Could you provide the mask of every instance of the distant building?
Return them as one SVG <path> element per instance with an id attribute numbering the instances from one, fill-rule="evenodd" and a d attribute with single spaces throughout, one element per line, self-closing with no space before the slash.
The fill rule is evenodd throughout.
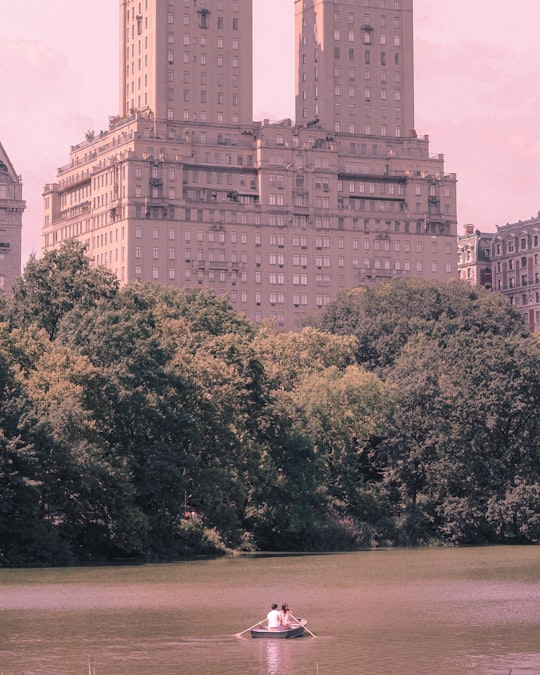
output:
<path id="1" fill-rule="evenodd" d="M 253 59 L 252 0 L 120 0 L 120 113 L 110 118 L 108 129 L 71 147 L 69 162 L 58 170 L 55 182 L 45 185 L 42 248 L 46 252 L 72 236 L 85 243 L 96 263 L 113 270 L 123 284 L 139 278 L 180 287 L 209 287 L 256 323 L 270 317 L 285 329 L 300 328 L 305 316 L 331 302 L 340 290 L 405 275 L 443 281 L 456 277 L 456 176 L 444 170 L 444 156 L 430 154 L 428 136 L 418 137 L 414 129 L 413 0 L 388 0 L 384 3 L 316 0 L 296 0 L 296 122 L 253 122 Z"/>
<path id="2" fill-rule="evenodd" d="M 464 234 L 458 237 L 458 276 L 461 280 L 466 281 L 474 285 L 481 285 L 488 289 L 492 288 L 492 277 L 491 250 L 494 233 L 483 233 L 475 229 L 473 225 L 467 224 L 464 229 Z"/>
<path id="3" fill-rule="evenodd" d="M 17 174 L 6 153 L 2 144 L 0 142 L 0 291 L 9 291 L 15 280 L 21 273 L 21 254 L 22 220 L 23 213 L 26 207 L 26 203 L 22 198 L 22 178 Z"/>
<path id="4" fill-rule="evenodd" d="M 521 311 L 524 321 L 536 331 L 540 330 L 540 214 L 527 221 L 523 221 L 499 227 L 493 237 L 492 246 L 492 263 L 493 289 L 505 295 L 512 304 Z"/>

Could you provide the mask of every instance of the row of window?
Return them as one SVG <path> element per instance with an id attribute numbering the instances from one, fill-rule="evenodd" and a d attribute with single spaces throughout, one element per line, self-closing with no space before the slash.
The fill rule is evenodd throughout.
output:
<path id="1" fill-rule="evenodd" d="M 363 269 L 404 271 L 408 273 L 411 269 L 411 259 L 402 259 L 379 258 L 363 258 Z M 310 275 L 306 272 L 293 272 L 288 275 L 284 272 L 267 272 L 264 276 L 269 285 L 285 285 L 287 277 L 293 286 L 308 286 Z M 235 285 L 238 280 L 243 284 L 248 283 L 248 273 L 244 271 L 210 268 L 208 272 L 211 281 L 219 281 L 225 283 L 230 279 Z M 330 269 L 331 265 L 329 256 L 318 256 L 315 266 L 318 270 Z M 98 255 L 98 261 L 106 266 L 108 262 L 112 263 L 113 251 Z M 259 286 L 263 281 L 263 272 L 256 270 L 253 274 L 253 282 Z M 415 269 L 417 273 L 423 273 L 423 261 L 415 260 Z M 451 261 L 444 262 L 446 274 L 451 274 L 454 268 Z M 143 259 L 142 249 L 136 246 L 134 259 L 139 260 Z M 360 260 L 357 256 L 352 259 L 352 269 L 360 269 Z M 339 256 L 337 267 L 341 269 L 345 268 L 345 257 Z M 431 273 L 437 273 L 439 265 L 437 261 L 431 261 Z M 193 271 L 190 267 L 185 267 L 184 272 L 185 279 L 189 279 Z M 319 275 L 316 275 L 316 285 L 330 285 L 330 276 L 327 277 L 327 282 L 317 281 Z M 159 260 L 157 249 L 154 249 L 153 260 Z M 198 260 L 197 263 L 212 262 L 219 263 L 219 261 L 210 261 Z M 191 264 L 192 259 L 185 259 L 186 264 Z M 201 266 L 198 271 L 201 275 L 204 271 Z M 174 257 L 170 257 L 169 262 L 175 261 Z"/>
<path id="2" fill-rule="evenodd" d="M 338 97 L 342 95 L 356 99 L 358 93 L 356 87 L 352 85 L 343 86 L 340 82 L 334 82 L 334 95 Z M 303 100 L 311 99 L 314 93 L 316 99 L 319 97 L 318 90 L 318 85 L 315 85 L 313 92 L 310 88 L 309 94 L 305 88 L 302 92 L 302 96 Z M 370 102 L 373 97 L 373 89 L 369 86 L 364 87 L 364 100 Z M 379 90 L 379 98 L 384 101 L 388 100 L 388 91 L 385 87 Z M 355 115 L 357 110 L 356 104 L 350 104 L 347 109 L 350 114 Z M 401 102 L 401 91 L 397 89 L 394 92 L 394 101 Z M 337 102 L 333 105 L 336 113 L 340 113 L 342 109 L 341 103 Z M 401 78 L 400 74 L 397 70 L 394 74 L 395 82 L 400 84 Z M 369 107 L 364 112 L 372 111 Z M 386 79 L 381 82 L 387 83 Z M 396 110 L 400 110 L 398 107 Z M 386 133 L 381 135 L 387 135 Z"/>
<path id="3" fill-rule="evenodd" d="M 375 183 L 369 183 L 348 181 L 348 195 L 372 195 L 405 197 L 406 193 L 404 184 L 380 183 L 376 194 Z M 233 185 L 233 174 L 219 172 L 205 171 L 206 185 L 212 185 L 215 177 L 216 185 Z M 218 196 L 215 192 L 208 194 L 203 190 L 187 189 L 183 197 L 189 199 L 216 201 Z M 269 206 L 284 206 L 286 201 L 284 192 L 269 192 L 268 197 Z M 271 174 L 269 178 L 269 189 L 284 190 L 283 176 L 278 174 Z M 238 185 L 254 190 L 258 187 L 256 177 L 250 177 L 248 182 L 246 174 L 241 174 Z M 317 208 L 330 208 L 330 197 L 316 195 L 312 201 Z M 326 192 L 330 192 L 330 183 L 328 178 L 319 179 L 315 177 L 314 188 Z M 306 194 L 302 192 L 294 196 L 296 206 L 307 206 L 309 202 Z M 365 208 L 365 206 L 359 206 L 360 200 L 352 199 L 342 203 L 342 207 L 347 206 L 352 209 Z M 395 202 L 387 202 L 380 200 L 378 210 L 394 210 L 391 205 Z M 135 197 L 144 197 L 143 184 L 135 184 Z M 192 171 L 191 182 L 195 185 L 199 183 L 199 170 Z M 158 197 L 161 193 L 161 185 L 151 188 L 151 197 Z M 170 185 L 168 189 L 169 199 L 174 200 L 176 196 L 175 186 Z M 450 187 L 444 187 L 444 197 L 450 199 Z M 105 205 L 100 203 L 100 196 L 94 198 L 94 207 Z M 416 196 L 422 196 L 421 186 L 416 186 L 415 191 Z M 303 187 L 303 177 L 296 181 L 296 188 Z M 338 193 L 343 192 L 343 181 L 338 181 Z M 243 158 L 239 155 L 237 160 L 241 163 Z M 160 177 L 153 180 L 161 181 Z"/>
<path id="4" fill-rule="evenodd" d="M 519 259 L 516 259 L 516 267 L 518 262 L 521 268 L 524 269 L 528 267 L 529 261 L 527 257 L 524 256 Z M 501 261 L 497 261 L 496 266 L 496 271 L 500 274 L 503 270 L 503 264 Z M 508 270 L 513 271 L 515 268 L 514 263 L 514 259 L 510 258 L 508 261 Z M 532 264 L 534 260 L 534 265 L 539 265 L 539 253 L 534 254 L 534 258 L 530 260 Z"/>
<path id="5" fill-rule="evenodd" d="M 385 14 L 379 14 L 379 26 L 384 29 L 387 25 L 389 17 Z M 371 14 L 367 13 L 363 15 L 363 24 L 366 30 L 371 26 Z M 401 23 L 399 16 L 393 16 L 392 19 L 393 28 L 399 31 Z M 334 10 L 334 23 L 339 24 L 342 16 L 339 10 Z M 355 21 L 355 15 L 351 12 L 347 12 L 347 23 L 353 25 Z"/>
<path id="6" fill-rule="evenodd" d="M 342 74 L 342 71 L 347 71 L 347 77 L 350 82 L 355 82 L 360 79 L 372 82 L 372 72 L 370 68 L 361 68 L 360 73 L 361 77 L 358 77 L 358 72 L 355 67 L 349 65 L 346 69 L 338 64 L 334 64 L 334 80 L 340 82 Z M 381 70 L 379 74 L 380 83 L 384 83 L 388 82 L 389 76 L 387 70 Z M 401 71 L 395 69 L 394 74 L 394 82 L 399 83 L 401 80 Z"/>
<path id="7" fill-rule="evenodd" d="M 199 99 L 199 103 L 204 104 L 208 104 L 209 92 L 205 89 L 197 89 L 196 94 Z M 214 102 L 218 105 L 225 105 L 225 93 L 222 91 L 211 92 L 215 98 Z M 233 106 L 238 107 L 240 101 L 238 92 L 230 92 L 230 102 Z M 194 93 L 189 89 L 183 89 L 182 97 L 184 103 L 189 103 Z M 172 88 L 168 88 L 168 101 L 175 101 L 175 90 Z"/>
<path id="8" fill-rule="evenodd" d="M 183 109 L 181 119 L 185 122 L 195 121 L 206 122 L 208 121 L 208 111 L 200 110 L 198 108 L 194 110 Z M 175 108 L 167 108 L 167 120 L 172 121 L 176 121 L 179 119 L 175 112 Z M 226 121 L 224 111 L 219 110 L 215 114 L 215 121 L 220 124 L 225 123 Z M 232 124 L 239 124 L 239 114 L 235 111 L 231 112 L 230 120 Z M 170 129 L 168 132 L 168 139 L 174 139 L 175 135 L 174 129 Z"/>
<path id="9" fill-rule="evenodd" d="M 183 47 L 189 47 L 195 44 L 196 38 L 189 33 L 184 33 L 183 38 Z M 225 44 L 223 36 L 217 36 L 216 41 L 216 47 L 219 49 L 225 49 Z M 208 46 L 208 42 L 207 37 L 204 33 L 199 38 L 199 44 L 202 48 Z M 239 46 L 238 38 L 233 38 L 231 41 L 231 45 L 233 50 L 238 50 Z M 174 38 L 173 36 L 173 40 L 168 42 L 169 44 L 173 43 Z"/>
<path id="10" fill-rule="evenodd" d="M 361 242 L 357 237 L 352 239 L 352 250 L 359 250 L 361 244 L 364 251 L 368 251 L 372 249 L 377 252 L 411 253 L 411 240 L 365 239 Z M 222 262 L 226 261 L 226 249 L 209 249 L 205 252 L 201 249 L 197 249 L 197 259 L 201 260 L 205 257 L 210 261 L 218 260 Z M 106 246 L 113 243 L 113 236 L 111 231 L 108 239 L 105 233 L 92 238 L 92 246 Z M 308 249 L 308 236 L 293 235 L 292 240 L 292 248 Z M 270 265 L 284 265 L 286 261 L 285 253 L 268 253 L 268 261 Z M 332 249 L 330 237 L 315 237 L 315 250 Z M 307 265 L 307 254 L 293 254 L 291 257 L 293 266 Z M 269 240 L 269 245 L 284 248 L 284 237 L 280 235 L 270 235 Z M 224 232 L 214 233 L 209 231 L 208 235 L 216 234 L 215 242 L 225 244 Z M 422 240 L 416 240 L 415 249 L 416 254 L 422 254 L 425 248 Z M 432 241 L 430 251 L 432 255 L 436 255 L 439 250 L 438 241 Z M 445 242 L 444 247 L 445 255 L 450 256 L 452 252 L 451 242 Z M 337 249 L 345 250 L 345 239 L 340 237 L 337 241 Z M 142 239 L 142 227 L 135 227 L 135 239 Z M 231 262 L 238 262 L 238 251 L 231 251 L 230 256 Z M 176 253 L 176 248 L 169 248 L 169 259 L 175 259 Z M 169 229 L 169 240 L 175 240 L 176 233 L 174 229 Z M 159 231 L 156 227 L 152 229 L 153 239 L 159 239 Z M 203 231 L 197 231 L 197 242 L 203 243 Z M 185 249 L 184 258 L 191 260 L 191 249 Z M 185 236 L 185 243 L 191 244 L 191 234 L 186 231 Z M 261 262 L 261 253 L 255 253 L 255 261 L 258 266 Z M 247 233 L 242 233 L 240 243 L 247 244 Z M 153 258 L 159 257 L 159 247 L 153 247 Z M 242 252 L 241 262 L 247 262 L 247 252 Z M 238 243 L 236 233 L 231 238 L 233 245 Z M 261 238 L 256 236 L 255 245 L 261 245 Z M 214 237 L 208 237 L 208 243 L 214 243 Z M 142 256 L 142 247 L 137 247 Z M 118 241 L 118 232 L 115 239 Z"/>
<path id="11" fill-rule="evenodd" d="M 533 233 L 530 238 L 527 236 L 522 236 L 518 238 L 509 238 L 504 241 L 495 241 L 494 250 L 496 256 L 500 256 L 514 252 L 518 250 L 527 250 L 531 244 L 536 249 L 540 244 L 539 234 Z"/>
<path id="12" fill-rule="evenodd" d="M 211 65 L 215 65 L 219 67 L 223 67 L 225 63 L 225 58 L 223 54 L 219 53 L 217 54 L 215 64 L 207 59 L 207 54 L 203 53 L 198 54 L 196 57 L 191 55 L 190 51 L 184 51 L 183 54 L 182 60 L 184 64 L 197 63 L 202 66 Z M 168 63 L 172 65 L 175 60 L 175 55 L 174 50 L 167 50 L 167 57 Z M 239 64 L 239 57 L 236 55 L 232 55 L 230 62 L 233 68 L 238 68 Z M 239 41 L 235 38 L 232 42 L 232 47 L 236 52 L 239 48 Z"/>
<path id="13" fill-rule="evenodd" d="M 374 8 L 378 7 L 381 9 L 391 8 L 396 9 L 401 9 L 401 0 L 363 0 L 363 6 L 367 8 L 373 7 Z M 353 6 L 355 1 L 358 1 L 360 5 L 359 0 L 346 0 L 347 5 Z M 335 5 L 339 5 L 344 0 L 333 0 Z M 304 0 L 303 6 L 305 11 L 307 7 L 306 0 Z"/>
<path id="14" fill-rule="evenodd" d="M 363 43 L 366 45 L 374 45 L 373 35 L 371 31 L 366 30 L 363 34 Z M 348 30 L 347 37 L 348 42 L 352 43 L 356 41 L 357 37 L 357 33 L 353 30 Z M 340 41 L 344 32 L 338 28 L 334 28 L 334 41 Z M 379 35 L 379 43 L 382 47 L 387 45 L 387 36 L 384 32 Z M 401 47 L 401 40 L 399 35 L 393 35 L 393 43 L 394 47 Z"/>
<path id="15" fill-rule="evenodd" d="M 407 253 L 411 251 L 410 240 L 388 239 L 373 239 L 365 238 L 362 242 L 363 250 L 370 250 L 372 245 L 374 251 L 393 251 L 398 253 L 402 250 Z M 217 243 L 226 244 L 225 232 L 207 231 L 207 243 Z M 308 235 L 292 235 L 291 244 L 293 248 L 298 247 L 308 250 Z M 317 236 L 312 241 L 316 249 L 331 248 L 331 237 Z M 269 245 L 283 248 L 286 244 L 284 235 L 271 233 L 268 238 Z M 235 244 L 239 243 L 247 245 L 248 233 L 242 232 L 239 238 L 236 232 L 230 232 L 230 243 Z M 416 253 L 422 253 L 424 249 L 424 244 L 423 240 L 416 240 L 415 245 Z M 450 242 L 444 242 L 444 249 L 445 255 L 451 255 L 453 249 Z M 351 242 L 353 250 L 358 250 L 361 242 L 360 238 L 354 237 Z M 184 230 L 184 239 L 187 244 L 192 241 L 191 230 Z M 437 241 L 431 241 L 431 254 L 437 254 L 439 245 Z M 345 240 L 342 236 L 337 241 L 337 249 L 345 249 Z M 204 232 L 198 229 L 196 241 L 200 243 L 204 242 Z M 142 227 L 138 226 L 135 229 L 135 239 L 142 239 Z M 254 241 L 256 246 L 260 246 L 262 242 L 260 233 L 255 233 Z M 159 228 L 152 228 L 152 239 L 159 239 Z M 176 235 L 175 230 L 171 228 L 169 232 L 169 239 L 174 240 Z"/>
<path id="16" fill-rule="evenodd" d="M 210 249 L 206 253 L 201 249 L 197 249 L 195 258 L 191 249 L 185 249 L 183 258 L 186 263 L 194 261 L 211 263 L 215 262 L 227 264 L 225 251 Z M 267 259 L 269 266 L 285 267 L 286 254 L 269 254 Z M 331 268 L 331 257 L 327 255 L 318 255 L 314 257 L 315 268 Z M 292 267 L 308 268 L 308 255 L 291 255 Z M 237 251 L 231 251 L 230 261 L 232 265 L 240 263 L 247 264 L 247 253 L 242 251 L 239 256 Z M 171 261 L 177 260 L 177 252 L 175 248 L 169 248 L 167 259 Z M 160 251 L 159 247 L 152 247 L 152 260 L 160 260 Z M 143 258 L 143 247 L 137 246 L 135 250 L 135 256 L 138 260 Z M 339 254 L 337 261 L 337 267 L 345 267 L 345 256 Z M 254 257 L 256 266 L 261 266 L 261 258 L 260 254 Z M 353 256 L 353 267 L 358 267 L 358 257 Z M 528 285 L 526 275 L 522 279 L 522 285 Z M 369 258 L 365 258 L 364 265 L 370 267 Z M 93 243 L 97 239 L 97 246 L 99 246 L 99 238 L 92 238 Z M 536 283 L 540 282 L 540 276 L 536 274 Z M 395 251 L 400 252 L 400 248 L 396 247 Z M 377 261 L 374 267 L 378 267 Z M 376 247 L 376 251 L 381 250 Z M 408 248 L 405 252 L 409 253 Z"/>
<path id="17" fill-rule="evenodd" d="M 131 7 L 131 25 L 127 25 L 127 39 L 135 39 L 135 30 L 139 36 L 143 29 L 143 20 L 141 4 L 139 2 L 139 12 L 135 16 L 135 8 Z M 197 11 L 197 24 L 200 29 L 210 29 L 210 13 L 203 8 Z M 219 31 L 225 28 L 224 16 L 216 16 L 216 26 Z M 170 27 L 175 24 L 175 14 L 172 10 L 167 13 L 167 23 Z M 183 26 L 189 26 L 191 22 L 191 14 L 183 13 Z M 239 18 L 233 17 L 231 23 L 232 30 L 239 31 Z M 238 4 L 237 0 L 233 0 L 232 5 L 233 11 L 238 12 Z M 223 0 L 218 0 L 218 11 L 223 10 Z M 144 17 L 144 28 L 148 30 L 148 16 Z M 191 6 L 189 0 L 184 0 L 184 6 L 187 8 Z M 127 15 L 128 23 L 130 18 L 130 13 L 128 8 Z M 147 2 L 144 9 L 148 9 Z M 168 4 L 174 6 L 173 1 Z"/>

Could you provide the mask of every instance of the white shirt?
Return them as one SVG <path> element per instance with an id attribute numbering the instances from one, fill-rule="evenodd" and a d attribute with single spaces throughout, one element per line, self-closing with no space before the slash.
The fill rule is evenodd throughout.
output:
<path id="1" fill-rule="evenodd" d="M 276 629 L 281 627 L 281 616 L 280 612 L 276 609 L 269 611 L 267 617 L 268 625 L 268 629 Z"/>

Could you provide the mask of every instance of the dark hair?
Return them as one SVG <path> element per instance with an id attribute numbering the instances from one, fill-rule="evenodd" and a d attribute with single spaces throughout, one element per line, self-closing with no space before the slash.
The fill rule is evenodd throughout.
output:
<path id="1" fill-rule="evenodd" d="M 278 605 L 274 603 L 271 605 L 271 609 L 277 609 Z"/>
<path id="2" fill-rule="evenodd" d="M 289 608 L 287 603 L 283 603 L 282 606 L 282 611 L 289 611 Z"/>

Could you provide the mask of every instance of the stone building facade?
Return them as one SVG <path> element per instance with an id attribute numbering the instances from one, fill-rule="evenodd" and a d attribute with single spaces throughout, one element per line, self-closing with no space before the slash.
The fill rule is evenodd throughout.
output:
<path id="1" fill-rule="evenodd" d="M 492 242 L 492 267 L 493 289 L 505 295 L 508 299 L 521 313 L 525 322 L 535 331 L 540 330 L 540 215 L 529 220 L 498 227 Z"/>
<path id="2" fill-rule="evenodd" d="M 474 285 L 480 285 L 491 290 L 492 286 L 492 241 L 494 237 L 494 233 L 485 233 L 475 229 L 473 225 L 467 224 L 464 229 L 464 234 L 458 237 L 458 256 L 457 261 L 459 278 Z"/>
<path id="3" fill-rule="evenodd" d="M 456 277 L 456 175 L 445 171 L 443 154 L 431 155 L 428 136 L 417 136 L 413 119 L 414 82 L 413 69 L 412 0 L 366 0 L 362 2 L 310 0 L 296 0 L 296 120 L 252 122 L 252 1 L 246 0 L 120 0 L 120 114 L 109 119 L 109 129 L 72 147 L 68 163 L 59 169 L 56 180 L 45 187 L 42 244 L 44 252 L 73 237 L 85 243 L 95 262 L 113 270 L 124 284 L 138 278 L 181 287 L 207 287 L 228 298 L 235 308 L 257 322 L 270 317 L 285 329 L 299 329 L 305 316 L 328 304 L 340 290 L 408 274 L 443 281 Z"/>
<path id="4" fill-rule="evenodd" d="M 22 197 L 22 179 L 16 172 L 2 144 L 0 142 L 0 292 L 8 292 L 17 278 L 21 273 L 21 253 L 22 219 L 26 204 Z"/>

